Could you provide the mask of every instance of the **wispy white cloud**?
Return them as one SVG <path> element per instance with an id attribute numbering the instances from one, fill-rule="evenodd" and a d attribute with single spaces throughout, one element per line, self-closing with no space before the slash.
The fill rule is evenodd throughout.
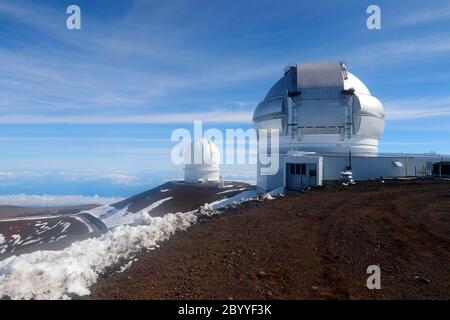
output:
<path id="1" fill-rule="evenodd" d="M 43 176 L 42 173 L 30 171 L 14 172 L 8 172 L 2 171 L 4 172 L 0 172 L 0 182 L 9 181 L 7 180 L 24 179 L 31 179 L 40 178 Z"/>
<path id="2" fill-rule="evenodd" d="M 110 204 L 121 200 L 124 198 L 118 197 L 101 197 L 97 195 L 92 196 L 74 195 L 38 195 L 16 194 L 10 195 L 0 195 L 0 205 L 20 206 L 27 207 L 44 207 L 67 206 L 89 204 L 97 204 L 101 205 Z"/>
<path id="3" fill-rule="evenodd" d="M 387 119 L 390 120 L 404 120 L 424 118 L 435 117 L 442 117 L 442 116 L 446 117 L 450 116 L 450 107 L 445 107 L 447 108 L 443 108 L 427 109 L 425 108 L 408 110 L 395 108 L 390 110 Z"/>
<path id="4" fill-rule="evenodd" d="M 0 137 L 0 141 L 19 142 L 109 142 L 116 143 L 120 142 L 131 143 L 149 143 L 168 142 L 172 141 L 168 138 L 164 139 L 160 138 L 135 138 L 113 137 L 98 137 L 94 136 L 86 137 L 81 137 L 47 136 L 9 136 L 7 137 Z"/>
<path id="5" fill-rule="evenodd" d="M 94 156 L 94 155 L 106 157 L 129 156 L 143 157 L 170 156 L 170 147 L 153 147 L 149 144 L 148 146 L 128 146 L 125 144 L 117 146 L 116 145 L 102 146 L 94 143 L 89 145 L 77 144 L 62 144 L 54 145 L 50 143 L 46 143 L 33 145 L 32 143 L 27 146 L 19 145 L 13 145 L 11 144 L 2 146 L 2 152 L 12 154 L 19 153 L 25 149 L 29 152 L 33 152 L 41 154 L 45 154 L 62 156 L 67 155 L 70 157 L 76 155 L 83 155 L 87 158 Z"/>
<path id="6" fill-rule="evenodd" d="M 231 105 L 235 105 L 239 107 L 256 107 L 256 106 L 258 103 L 258 101 L 253 101 L 255 100 L 250 101 L 242 100 L 234 100 L 230 101 L 225 101 L 225 103 Z"/>
<path id="7" fill-rule="evenodd" d="M 121 172 L 101 172 L 91 171 L 93 172 L 85 171 L 81 172 L 73 171 L 46 172 L 26 171 L 13 171 L 9 172 L 0 172 L 0 183 L 8 181 L 21 180 L 30 180 L 55 178 L 66 181 L 84 181 L 107 180 L 114 184 L 118 184 L 129 185 L 138 183 L 139 179 L 136 175 L 128 174 Z"/>
<path id="8" fill-rule="evenodd" d="M 450 19 L 450 4 L 446 3 L 439 6 L 435 6 L 431 7 L 428 5 L 421 8 L 409 11 L 397 18 L 395 25 L 404 26 L 410 26 L 420 24 L 435 22 Z"/>
<path id="9" fill-rule="evenodd" d="M 402 41 L 393 41 L 379 45 L 371 48 L 375 52 L 387 54 L 400 54 L 435 53 L 444 53 L 450 51 L 450 42 L 448 34 L 435 35 L 430 37 L 419 38 L 415 38 Z"/>
<path id="10" fill-rule="evenodd" d="M 395 65 L 396 67 L 407 61 L 415 61 L 432 57 L 438 55 L 442 55 L 450 53 L 450 33 L 439 33 L 430 35 L 422 36 L 403 37 L 398 39 L 386 40 L 363 45 L 357 47 L 349 53 L 344 55 L 348 61 L 351 61 L 351 65 L 368 66 L 379 65 Z"/>
<path id="11" fill-rule="evenodd" d="M 41 45 L 46 45 L 45 52 L 26 39 L 15 39 L 23 42 L 19 50 L 6 47 L 0 48 L 0 115 L 2 123 L 179 123 L 188 122 L 195 118 L 211 122 L 229 121 L 245 122 L 249 115 L 243 115 L 242 108 L 252 105 L 249 101 L 239 100 L 220 101 L 221 98 L 210 98 L 207 104 L 215 103 L 225 109 L 240 109 L 234 115 L 221 113 L 222 117 L 215 117 L 220 112 L 200 112 L 196 115 L 181 113 L 188 108 L 201 111 L 201 107 L 190 106 L 192 101 L 200 100 L 214 92 L 220 97 L 222 90 L 235 84 L 243 84 L 280 75 L 282 67 L 293 55 L 264 56 L 258 52 L 236 53 L 232 50 L 219 55 L 210 53 L 209 48 L 193 45 L 191 40 L 204 31 L 204 26 L 209 23 L 210 17 L 200 23 L 182 24 L 176 23 L 191 5 L 183 1 L 152 3 L 137 1 L 119 18 L 108 21 L 108 28 L 104 28 L 102 19 L 89 19 L 89 28 L 77 33 L 69 32 L 61 21 L 61 12 L 44 4 L 19 1 L 0 1 L 0 15 L 31 28 L 33 32 L 46 34 Z M 144 114 L 142 110 L 167 110 L 169 106 L 173 114 Z M 57 45 L 48 39 L 57 38 Z M 69 49 L 60 44 L 73 46 Z M 99 116 L 91 115 L 96 110 Z"/>
<path id="12" fill-rule="evenodd" d="M 209 123 L 251 123 L 253 111 L 242 111 L 216 110 L 214 111 L 200 112 L 148 114 L 126 115 L 112 115 L 108 114 L 86 115 L 69 115 L 61 116 L 51 115 L 47 116 L 37 115 L 0 115 L 0 123 L 9 124 L 175 124 L 192 123 L 199 120 Z"/>
<path id="13" fill-rule="evenodd" d="M 385 145 L 389 145 L 412 146 L 430 146 L 431 143 L 429 141 L 425 142 L 416 142 L 398 141 L 387 141 L 389 142 L 383 141 L 382 144 Z M 446 146 L 450 145 L 450 142 L 446 141 L 448 142 L 432 142 L 433 145 L 441 145 Z"/>
<path id="14" fill-rule="evenodd" d="M 133 171 L 132 169 L 126 170 L 83 171 L 57 170 L 52 169 L 47 171 L 6 171 L 0 172 L 0 187 L 22 186 L 22 190 L 27 190 L 30 188 L 37 190 L 39 186 L 48 183 L 75 185 L 80 185 L 95 184 L 100 186 L 127 187 L 127 188 L 149 186 L 153 185 L 155 181 L 160 182 L 165 180 L 164 176 L 169 180 L 179 176 L 181 172 L 164 170 L 152 171 L 144 170 Z M 34 193 L 40 194 L 41 191 L 34 191 Z M 99 189 L 98 192 L 102 192 L 105 190 Z"/>
<path id="15" fill-rule="evenodd" d="M 107 180 L 114 184 L 130 185 L 139 184 L 139 179 L 137 176 L 123 173 L 124 172 L 112 172 L 108 173 L 96 172 L 74 172 L 62 171 L 57 174 L 62 179 L 68 181 L 88 181 L 103 180 Z"/>
<path id="16" fill-rule="evenodd" d="M 391 101 L 387 101 L 385 105 L 387 120 L 405 120 L 436 117 L 450 117 L 450 97 L 442 97 L 440 98 L 427 98 L 411 99 Z"/>
<path id="17" fill-rule="evenodd" d="M 59 30 L 64 30 L 62 25 L 57 22 L 61 20 L 56 18 L 61 15 L 55 10 L 47 6 L 38 5 L 35 3 L 29 2 L 25 2 L 21 0 L 12 1 L 0 0 L 0 14 L 5 16 L 6 18 L 15 20 L 33 27 L 38 30 L 41 29 L 55 33 Z M 43 17 L 39 18 L 36 17 Z"/>

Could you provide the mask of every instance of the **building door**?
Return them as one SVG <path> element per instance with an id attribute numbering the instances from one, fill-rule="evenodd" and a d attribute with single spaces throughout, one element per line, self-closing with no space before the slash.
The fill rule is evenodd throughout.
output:
<path id="1" fill-rule="evenodd" d="M 285 172 L 286 176 L 286 186 L 287 190 L 302 190 L 307 187 L 316 186 L 317 164 L 292 163 L 287 163 Z"/>

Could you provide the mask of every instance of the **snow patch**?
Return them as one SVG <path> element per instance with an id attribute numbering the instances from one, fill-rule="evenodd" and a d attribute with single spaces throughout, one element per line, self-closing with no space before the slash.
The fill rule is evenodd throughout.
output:
<path id="1" fill-rule="evenodd" d="M 9 242 L 13 241 L 12 242 L 11 246 L 16 246 L 21 243 L 21 235 L 19 234 L 14 234 L 12 235 L 11 236 L 12 240 Z"/>
<path id="2" fill-rule="evenodd" d="M 84 220 L 84 219 L 79 216 L 75 216 L 77 215 L 71 217 L 78 221 L 84 224 L 88 230 L 88 234 L 89 233 L 95 232 L 94 231 L 91 225 Z M 62 233 L 66 230 L 64 226 L 63 229 L 61 232 Z"/>
<path id="3" fill-rule="evenodd" d="M 81 213 L 86 213 L 90 214 L 95 217 L 99 219 L 100 219 L 104 218 L 107 214 L 117 209 L 113 207 L 108 205 L 103 205 L 105 206 L 102 206 L 80 212 Z"/>
<path id="4" fill-rule="evenodd" d="M 132 254 L 142 250 L 156 247 L 158 243 L 167 239 L 179 230 L 184 230 L 197 221 L 197 216 L 192 212 L 169 214 L 162 217 L 152 217 L 147 213 L 145 217 L 146 225 L 133 226 L 123 225 L 111 230 L 99 237 L 72 243 L 70 247 L 60 251 L 39 251 L 19 256 L 13 256 L 0 262 L 0 297 L 8 296 L 13 299 L 59 299 L 72 294 L 81 295 L 87 295 L 91 292 L 87 289 L 96 282 L 98 275 L 104 271 L 109 266 L 116 264 L 123 259 L 128 260 Z"/>
<path id="5" fill-rule="evenodd" d="M 69 222 L 65 222 L 61 225 L 63 225 L 63 230 L 62 228 L 61 233 L 65 233 L 71 225 L 71 223 Z"/>
<path id="6" fill-rule="evenodd" d="M 127 206 L 121 209 L 112 208 L 112 210 L 110 210 L 104 214 L 99 216 L 98 218 L 102 220 L 102 221 L 108 228 L 112 228 L 123 224 L 128 224 L 132 222 L 133 218 L 132 214 L 129 214 L 128 209 L 129 205 L 127 205 Z"/>
<path id="7" fill-rule="evenodd" d="M 131 260 L 123 266 L 121 266 L 119 271 L 116 273 L 122 273 L 128 269 L 129 268 L 130 268 L 134 260 Z"/>
<path id="8" fill-rule="evenodd" d="M 262 194 L 260 197 L 261 200 L 273 200 L 274 198 L 273 196 L 268 193 L 264 193 L 266 194 Z"/>
<path id="9" fill-rule="evenodd" d="M 8 247 L 7 243 L 6 245 L 6 240 L 4 236 L 1 233 L 0 235 L 0 254 L 6 252 L 6 251 Z"/>
<path id="10" fill-rule="evenodd" d="M 271 196 L 277 196 L 284 195 L 284 187 L 280 187 L 278 188 L 273 190 L 267 193 Z"/>
<path id="11" fill-rule="evenodd" d="M 35 238 L 37 239 L 33 239 L 23 242 L 22 245 L 23 246 L 39 242 L 43 240 L 45 238 Z"/>
<path id="12" fill-rule="evenodd" d="M 217 193 L 218 195 L 221 194 L 229 193 L 234 192 L 243 191 L 247 189 L 244 187 L 245 188 L 233 189 L 222 191 Z"/>
<path id="13" fill-rule="evenodd" d="M 168 197 L 159 200 L 153 203 L 149 206 L 141 211 L 145 212 L 149 212 L 159 206 L 163 203 L 167 201 L 172 199 L 174 197 Z"/>
<path id="14" fill-rule="evenodd" d="M 262 194 L 259 196 L 259 200 L 265 201 L 266 200 L 273 200 L 277 197 L 284 196 L 284 187 L 280 187 L 269 192 Z"/>
<path id="15" fill-rule="evenodd" d="M 257 198 L 260 193 L 255 190 L 249 190 L 242 192 L 232 197 L 219 200 L 216 201 L 211 203 L 210 206 L 214 209 L 220 208 L 246 201 L 251 200 Z"/>
<path id="16" fill-rule="evenodd" d="M 232 188 L 235 186 L 232 184 L 225 184 L 221 183 L 220 185 L 219 183 L 219 188 Z"/>
<path id="17" fill-rule="evenodd" d="M 108 228 L 112 228 L 116 227 L 120 225 L 129 224 L 135 224 L 136 222 L 141 220 L 141 215 L 146 212 L 149 212 L 159 206 L 163 203 L 167 201 L 172 199 L 174 197 L 168 197 L 159 200 L 151 204 L 147 207 L 135 213 L 128 211 L 129 204 L 123 208 L 119 209 L 109 206 L 103 206 L 83 211 L 83 213 L 87 213 L 101 220 Z"/>

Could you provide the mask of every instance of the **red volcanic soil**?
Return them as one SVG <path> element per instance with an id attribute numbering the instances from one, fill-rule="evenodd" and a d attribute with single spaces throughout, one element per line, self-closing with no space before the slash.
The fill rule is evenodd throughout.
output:
<path id="1" fill-rule="evenodd" d="M 153 252 L 141 254 L 126 272 L 104 275 L 92 289 L 90 299 L 326 299 L 450 299 L 450 182 L 439 180 L 406 181 L 367 182 L 348 187 L 329 186 L 302 194 L 296 193 L 276 200 L 261 202 L 253 201 L 238 207 L 224 210 L 222 214 L 206 220 L 184 232 L 178 234 Z M 370 290 L 365 287 L 367 266 L 377 264 L 381 269 L 381 290 Z"/>

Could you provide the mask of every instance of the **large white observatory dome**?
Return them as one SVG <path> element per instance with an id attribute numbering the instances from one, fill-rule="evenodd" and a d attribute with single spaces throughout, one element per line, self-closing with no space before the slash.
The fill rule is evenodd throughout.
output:
<path id="1" fill-rule="evenodd" d="M 184 171 L 185 177 L 184 179 L 186 183 L 218 182 L 220 179 L 220 172 L 219 168 L 220 158 L 220 152 L 216 145 L 207 139 L 197 139 L 188 144 L 184 150 Z"/>
<path id="2" fill-rule="evenodd" d="M 356 154 L 367 155 L 375 155 L 378 151 L 379 139 L 384 130 L 384 110 L 381 103 L 358 78 L 348 71 L 346 65 L 340 62 L 322 62 L 314 63 L 298 64 L 287 68 L 284 75 L 270 90 L 264 99 L 257 107 L 252 118 L 256 128 L 276 129 L 280 130 L 280 153 L 284 153 L 290 150 L 309 151 L 328 153 L 346 153 L 350 150 Z"/>

